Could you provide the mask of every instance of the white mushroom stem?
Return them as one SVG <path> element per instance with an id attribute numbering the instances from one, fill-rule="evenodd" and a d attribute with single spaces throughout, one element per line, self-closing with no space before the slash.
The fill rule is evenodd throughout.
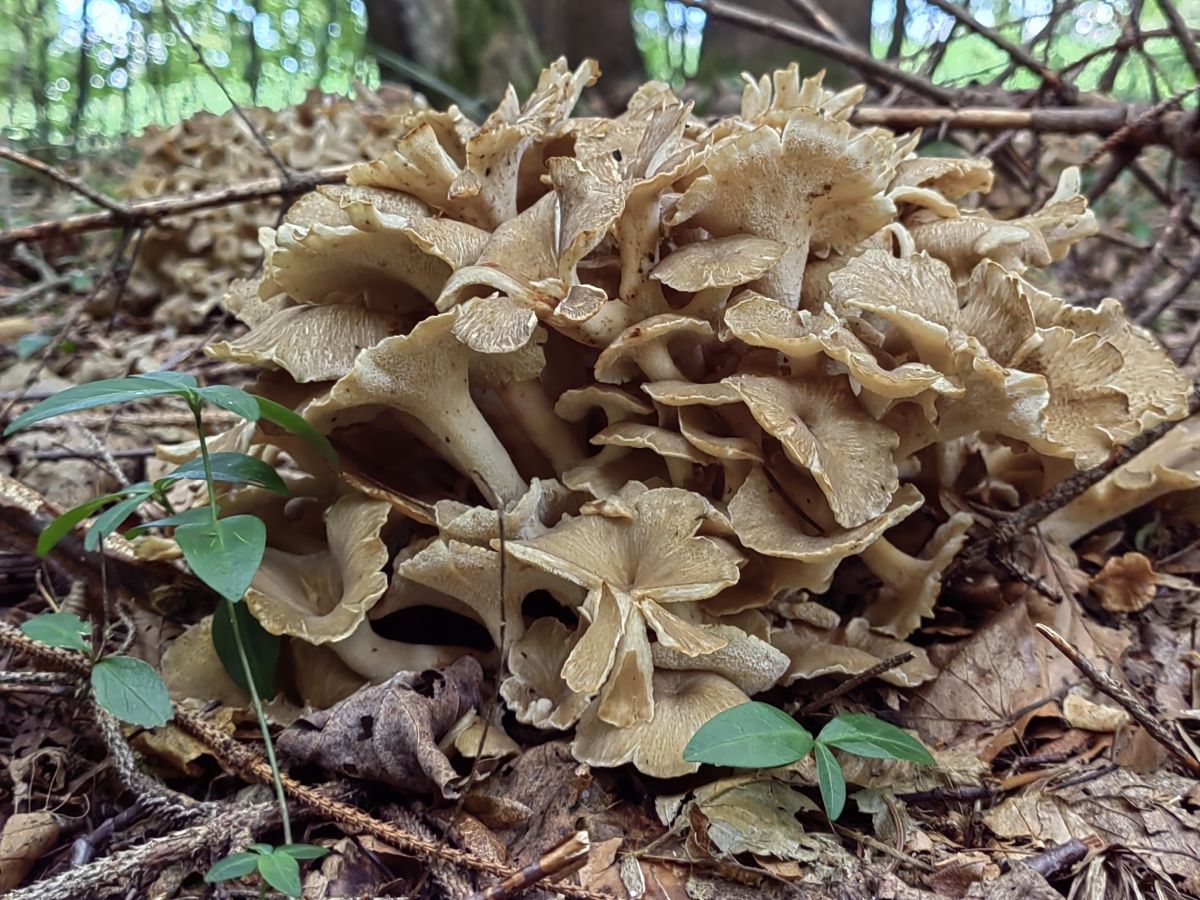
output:
<path id="1" fill-rule="evenodd" d="M 534 380 L 508 384 L 496 389 L 505 406 L 520 423 L 533 443 L 546 458 L 557 474 L 572 468 L 585 458 L 587 454 L 581 441 L 557 414 L 540 381 Z"/>
<path id="2" fill-rule="evenodd" d="M 629 354 L 650 380 L 659 381 L 668 380 L 689 381 L 690 379 L 679 369 L 664 342 L 655 341 L 635 349 Z"/>
<path id="3" fill-rule="evenodd" d="M 900 550 L 886 538 L 879 538 L 860 554 L 862 561 L 884 584 L 875 602 L 867 612 L 867 618 L 876 630 L 901 638 L 906 637 L 919 627 L 921 618 L 931 615 L 941 588 L 942 575 L 963 545 L 973 520 L 970 514 L 958 512 L 936 530 L 920 557 L 914 557 Z"/>
<path id="4" fill-rule="evenodd" d="M 605 347 L 612 343 L 622 332 L 636 321 L 636 317 L 632 309 L 621 300 L 614 299 L 606 302 L 596 314 L 578 325 L 578 332 L 583 341 L 595 347 Z"/>
<path id="5" fill-rule="evenodd" d="M 347 666 L 360 675 L 376 683 L 384 682 L 400 671 L 421 671 L 441 668 L 466 655 L 479 655 L 466 648 L 456 646 L 412 644 L 382 638 L 372 628 L 369 621 L 363 621 L 355 631 L 346 639 L 327 644 Z"/>
<path id="6" fill-rule="evenodd" d="M 436 449 L 474 481 L 489 503 L 502 508 L 523 496 L 527 489 L 526 483 L 516 468 L 505 447 L 474 403 L 468 402 L 441 408 L 429 407 L 423 413 L 424 424 L 443 442 Z"/>

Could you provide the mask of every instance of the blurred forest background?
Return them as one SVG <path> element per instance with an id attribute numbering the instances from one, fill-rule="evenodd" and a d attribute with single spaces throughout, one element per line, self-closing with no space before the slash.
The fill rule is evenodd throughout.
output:
<path id="1" fill-rule="evenodd" d="M 597 57 L 605 70 L 604 89 L 614 105 L 646 76 L 670 81 L 677 89 L 689 84 L 701 108 L 752 61 L 760 71 L 798 57 L 810 69 L 829 62 L 776 39 L 742 30 L 673 0 L 176 0 L 165 7 L 161 0 L 0 0 L 0 138 L 27 150 L 56 149 L 58 158 L 114 146 L 152 125 L 169 125 L 204 109 L 221 114 L 232 106 L 217 79 L 238 104 L 277 108 L 302 101 L 309 89 L 348 95 L 358 83 L 374 88 L 382 80 L 407 82 L 435 103 L 454 100 L 475 117 L 511 81 L 523 93 L 546 60 L 563 53 L 575 61 L 588 54 Z M 1197 86 L 1197 77 L 1172 29 L 1172 14 L 1190 25 L 1187 33 L 1200 38 L 1200 0 L 1180 0 L 1165 10 L 1156 0 L 970 0 L 964 6 L 978 22 L 1028 50 L 1052 71 L 1067 72 L 1080 92 L 1100 92 L 1120 100 L 1150 104 Z M 842 31 L 873 54 L 946 86 L 992 85 L 1010 90 L 1035 88 L 1040 79 L 988 39 L 926 0 L 847 0 L 827 7 Z M 739 6 L 786 20 L 811 5 L 805 0 L 744 0 Z M 196 48 L 206 66 L 196 66 Z"/>

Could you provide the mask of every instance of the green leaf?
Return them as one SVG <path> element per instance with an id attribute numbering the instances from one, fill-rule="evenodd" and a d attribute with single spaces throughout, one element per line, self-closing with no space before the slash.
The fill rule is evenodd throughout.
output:
<path id="1" fill-rule="evenodd" d="M 108 508 L 105 512 L 98 516 L 86 533 L 84 544 L 85 550 L 93 552 L 100 548 L 102 540 L 117 530 L 121 523 L 136 511 L 139 506 L 149 498 L 149 491 L 133 494 Z"/>
<path id="2" fill-rule="evenodd" d="M 198 578 L 222 596 L 233 602 L 240 600 L 251 583 L 264 554 L 266 539 L 266 528 L 261 520 L 251 515 L 237 515 L 214 522 L 190 523 L 177 527 L 174 536 L 189 565 Z"/>
<path id="3" fill-rule="evenodd" d="M 836 821 L 843 811 L 846 799 L 846 786 L 843 773 L 837 760 L 826 746 L 818 742 L 815 746 L 815 761 L 819 788 L 826 813 L 831 821 Z"/>
<path id="4" fill-rule="evenodd" d="M 724 711 L 709 720 L 694 734 L 684 751 L 684 759 L 688 761 L 747 768 L 768 768 L 790 764 L 807 756 L 813 745 L 812 735 L 782 710 L 762 702 L 748 702 Z"/>
<path id="5" fill-rule="evenodd" d="M 318 859 L 326 856 L 330 852 L 327 848 L 306 844 L 288 844 L 278 848 L 277 852 L 286 854 L 298 860 L 303 859 Z"/>
<path id="6" fill-rule="evenodd" d="M 93 665 L 91 679 L 97 700 L 102 707 L 123 721 L 144 727 L 157 727 L 168 721 L 173 714 L 170 698 L 165 686 L 155 669 L 142 660 L 124 656 L 109 656 Z"/>
<path id="7" fill-rule="evenodd" d="M 255 422 L 259 419 L 261 412 L 257 398 L 236 387 L 225 385 L 213 385 L 197 389 L 197 393 L 207 401 L 221 408 L 229 411 L 251 422 Z"/>
<path id="8" fill-rule="evenodd" d="M 186 510 L 171 516 L 149 521 L 132 527 L 126 532 L 127 537 L 135 537 L 146 532 L 152 528 L 176 527 L 190 523 L 209 523 L 212 517 L 209 508 L 205 506 Z"/>
<path id="9" fill-rule="evenodd" d="M 33 424 L 62 415 L 103 406 L 168 395 L 186 395 L 188 389 L 182 379 L 192 378 L 178 373 L 156 373 L 156 376 L 142 375 L 93 382 L 68 388 L 39 403 L 18 416 L 3 432 L 6 437 Z"/>
<path id="10" fill-rule="evenodd" d="M 290 855 L 277 850 L 271 854 L 258 857 L 258 870 L 266 882 L 272 887 L 290 897 L 300 897 L 302 889 L 300 870 L 297 860 Z"/>
<path id="11" fill-rule="evenodd" d="M 257 398 L 262 418 L 302 438 L 315 447 L 322 457 L 336 470 L 341 469 L 336 452 L 329 440 L 302 417 L 287 407 L 263 397 Z"/>
<path id="12" fill-rule="evenodd" d="M 91 651 L 90 643 L 81 636 L 91 634 L 91 627 L 76 616 L 68 613 L 49 613 L 32 617 L 20 625 L 20 631 L 30 638 L 51 647 L 77 650 L 85 653 Z"/>
<path id="13" fill-rule="evenodd" d="M 275 849 L 273 845 L 266 843 L 253 843 L 248 846 L 248 849 L 259 855 L 266 855 L 272 853 Z"/>
<path id="14" fill-rule="evenodd" d="M 219 452 L 210 454 L 210 462 L 214 482 L 253 484 L 284 496 L 288 494 L 287 487 L 274 468 L 257 457 L 235 452 Z M 155 486 L 164 491 L 173 483 L 185 479 L 206 481 L 206 475 L 202 458 L 198 457 L 187 461 L 167 475 L 155 482 Z"/>
<path id="15" fill-rule="evenodd" d="M 226 672 L 235 683 L 244 690 L 248 689 L 229 616 L 235 614 L 256 689 L 260 697 L 269 698 L 275 696 L 275 676 L 281 645 L 281 638 L 268 632 L 253 616 L 245 604 L 226 601 L 220 603 L 214 614 L 212 625 L 212 639 L 215 650 Z"/>
<path id="16" fill-rule="evenodd" d="M 122 498 L 126 493 L 122 491 L 97 497 L 65 512 L 49 523 L 41 532 L 38 539 L 35 552 L 39 558 L 45 557 L 77 525 L 94 514 L 98 510 Z"/>
<path id="17" fill-rule="evenodd" d="M 240 878 L 254 872 L 257 867 L 259 858 L 258 854 L 250 852 L 238 852 L 232 853 L 218 861 L 205 873 L 204 878 L 205 883 L 213 883 Z"/>
<path id="18" fill-rule="evenodd" d="M 835 717 L 822 729 L 817 742 L 866 758 L 903 760 L 926 765 L 936 765 L 935 759 L 921 743 L 906 732 L 871 715 L 859 714 L 849 714 Z"/>

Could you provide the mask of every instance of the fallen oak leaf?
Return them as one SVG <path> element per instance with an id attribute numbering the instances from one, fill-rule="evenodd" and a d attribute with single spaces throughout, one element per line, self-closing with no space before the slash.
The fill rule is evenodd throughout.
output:
<path id="1" fill-rule="evenodd" d="M 482 666 L 472 657 L 464 657 L 439 671 L 401 672 L 381 684 L 365 687 L 331 708 L 306 715 L 282 733 L 277 744 L 280 753 L 302 764 L 314 764 L 350 777 L 389 784 L 404 790 L 424 793 L 437 792 L 447 799 L 458 795 L 452 784 L 458 776 L 437 742 L 469 710 L 477 708 L 481 700 Z"/>

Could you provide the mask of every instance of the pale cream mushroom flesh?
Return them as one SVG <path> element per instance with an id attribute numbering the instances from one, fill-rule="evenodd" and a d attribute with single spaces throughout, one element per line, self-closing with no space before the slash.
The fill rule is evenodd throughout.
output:
<path id="1" fill-rule="evenodd" d="M 275 428 L 240 429 L 221 439 L 234 449 L 256 446 L 311 476 L 288 475 L 298 495 L 287 502 L 232 490 L 230 508 L 265 511 L 271 549 L 247 602 L 265 626 L 341 672 L 333 687 L 306 677 L 314 702 L 328 702 L 361 678 L 381 682 L 400 669 L 438 666 L 473 652 L 502 680 L 501 697 L 520 722 L 553 732 L 576 728 L 573 751 L 580 761 L 671 778 L 694 770 L 681 750 L 707 718 L 780 684 L 865 671 L 960 595 L 941 596 L 943 575 L 968 538 L 970 502 L 999 492 L 954 494 L 971 467 L 953 463 L 969 441 L 985 460 L 1020 459 L 1021 492 L 1046 491 L 1151 426 L 1185 417 L 1190 385 L 1147 331 L 1131 326 L 1114 300 L 1086 310 L 1050 295 L 1039 272 L 1098 227 L 1071 168 L 1040 210 L 1006 222 L 965 201 L 992 188 L 987 160 L 917 157 L 916 138 L 850 124 L 861 88 L 832 93 L 793 66 L 748 84 L 738 113 L 704 123 L 664 84 L 645 85 L 614 117 L 571 116 L 575 102 L 599 72 L 590 60 L 573 70 L 558 60 L 523 104 L 511 89 L 482 126 L 457 112 L 412 111 L 347 181 L 300 198 L 278 227 L 262 230 L 262 276 L 231 288 L 224 302 L 251 330 L 210 352 L 267 371 L 258 388 L 331 437 L 349 463 L 340 476 Z M 1197 484 L 1194 420 L 1042 524 L 1046 534 L 1065 543 L 1144 502 Z M 451 613 L 482 625 L 495 649 L 393 641 L 383 623 L 418 606 L 451 633 Z M 912 687 L 934 674 L 919 652 L 885 678 Z"/>

